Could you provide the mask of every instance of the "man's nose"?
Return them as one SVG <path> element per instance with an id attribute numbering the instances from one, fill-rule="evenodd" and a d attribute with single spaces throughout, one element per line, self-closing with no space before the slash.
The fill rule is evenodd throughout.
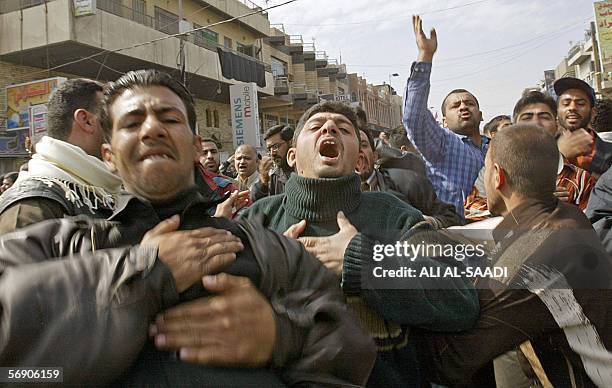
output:
<path id="1" fill-rule="evenodd" d="M 153 115 L 148 115 L 141 127 L 140 135 L 142 140 L 149 139 L 153 138 L 166 137 L 167 133 L 165 128 L 162 122 Z"/>
<path id="2" fill-rule="evenodd" d="M 338 128 L 336 124 L 333 120 L 329 120 L 324 123 L 325 124 L 321 127 L 321 131 L 324 133 L 336 133 L 338 130 Z"/>

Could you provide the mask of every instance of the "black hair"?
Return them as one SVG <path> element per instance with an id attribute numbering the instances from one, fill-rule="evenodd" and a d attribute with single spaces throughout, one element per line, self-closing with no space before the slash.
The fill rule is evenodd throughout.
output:
<path id="1" fill-rule="evenodd" d="M 188 123 L 191 129 L 195 134 L 196 128 L 196 115 L 193 97 L 183 84 L 173 78 L 167 73 L 156 70 L 138 70 L 128 72 L 115 81 L 108 84 L 104 90 L 104 98 L 100 115 L 100 124 L 105 134 L 106 139 L 110 140 L 112 136 L 112 119 L 110 113 L 110 108 L 115 99 L 126 90 L 141 87 L 146 87 L 159 86 L 166 87 L 175 93 L 182 101 L 186 108 Z"/>
<path id="2" fill-rule="evenodd" d="M 446 111 L 446 104 L 447 100 L 451 95 L 459 93 L 467 93 L 471 95 L 474 99 L 475 100 L 478 107 L 479 107 L 479 103 L 476 97 L 470 92 L 464 89 L 455 89 L 448 93 L 444 99 L 441 107 L 442 111 L 442 115 L 445 116 L 446 114 L 445 109 Z"/>
<path id="3" fill-rule="evenodd" d="M 66 80 L 52 95 L 47 105 L 47 116 L 48 136 L 59 140 L 66 141 L 70 136 L 73 123 L 74 112 L 79 109 L 84 109 L 93 114 L 98 114 L 99 102 L 96 94 L 103 91 L 103 84 L 97 81 L 81 78 Z"/>
<path id="4" fill-rule="evenodd" d="M 306 122 L 313 116 L 319 113 L 331 113 L 340 114 L 346 117 L 350 121 L 354 128 L 357 139 L 360 139 L 359 129 L 360 129 L 359 121 L 355 112 L 350 106 L 340 102 L 335 102 L 325 101 L 317 104 L 308 109 L 301 117 L 297 125 L 293 138 L 293 146 L 297 145 L 297 140 Z"/>
<path id="5" fill-rule="evenodd" d="M 269 138 L 274 136 L 279 133 L 282 140 L 286 142 L 293 140 L 294 131 L 292 127 L 284 124 L 280 124 L 269 128 L 264 134 L 264 141 L 269 139 Z"/>
<path id="6" fill-rule="evenodd" d="M 597 113 L 593 120 L 592 124 L 593 128 L 596 132 L 607 132 L 612 131 L 612 100 L 608 99 L 601 99 L 596 102 L 595 106 L 597 110 Z"/>
<path id="7" fill-rule="evenodd" d="M 500 123 L 505 120 L 510 121 L 511 123 L 512 119 L 507 115 L 498 115 L 489 121 L 484 127 L 484 132 L 490 134 L 496 132 L 499 128 Z"/>
<path id="8" fill-rule="evenodd" d="M 527 106 L 540 103 L 547 105 L 550 109 L 553 117 L 557 117 L 557 105 L 553 97 L 548 94 L 543 93 L 539 91 L 529 91 L 523 95 L 521 99 L 515 104 L 513 111 L 513 121 L 517 122 L 518 117 L 522 110 Z"/>

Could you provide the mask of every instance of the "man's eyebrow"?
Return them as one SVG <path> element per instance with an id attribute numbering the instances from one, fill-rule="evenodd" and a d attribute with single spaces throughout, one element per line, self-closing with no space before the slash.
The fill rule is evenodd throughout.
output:
<path id="1" fill-rule="evenodd" d="M 351 126 L 353 125 L 351 121 L 349 119 L 342 116 L 336 118 L 336 121 L 338 121 L 342 122 L 346 124 L 350 124 Z"/>

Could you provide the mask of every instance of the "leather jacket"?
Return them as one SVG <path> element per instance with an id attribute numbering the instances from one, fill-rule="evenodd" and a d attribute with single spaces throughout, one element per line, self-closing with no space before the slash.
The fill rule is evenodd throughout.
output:
<path id="1" fill-rule="evenodd" d="M 168 267 L 157 259 L 157 249 L 138 245 L 146 231 L 160 221 L 151 204 L 132 196 L 123 196 L 115 213 L 109 220 L 94 220 L 83 217 L 49 220 L 0 237 L 0 307 L 3 312 L 0 323 L 0 366 L 63 366 L 65 382 L 71 384 L 106 385 L 123 375 L 137 360 L 146 343 L 148 326 L 158 313 L 205 290 L 190 289 L 179 295 Z M 375 346 L 346 308 L 337 280 L 295 240 L 291 240 L 250 221 L 237 222 L 205 216 L 209 204 L 198 194 L 189 195 L 181 209 L 181 230 L 209 226 L 227 229 L 242 239 L 246 249 L 237 255 L 237 260 L 259 268 L 251 280 L 269 301 L 275 313 L 278 335 L 270 367 L 286 384 L 304 386 L 361 386 L 367 380 L 376 356 Z M 226 272 L 233 273 L 232 265 Z M 169 367 L 165 372 L 173 374 Z"/>

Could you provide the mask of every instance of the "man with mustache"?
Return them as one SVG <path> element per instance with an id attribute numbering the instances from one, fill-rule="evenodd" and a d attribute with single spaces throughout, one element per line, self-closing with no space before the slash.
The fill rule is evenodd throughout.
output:
<path id="1" fill-rule="evenodd" d="M 46 221 L 0 238 L 0 305 L 3 311 L 0 344 L 0 364 L 4 366 L 63 366 L 65 382 L 74 385 L 106 384 L 118 379 L 124 386 L 281 386 L 285 384 L 319 385 L 325 383 L 341 386 L 364 383 L 372 367 L 374 353 L 370 340 L 360 331 L 343 304 L 342 295 L 332 276 L 298 244 L 248 221 L 239 223 L 205 215 L 210 205 L 195 187 L 195 167 L 201 152 L 200 138 L 195 134 L 196 120 L 194 104 L 189 92 L 166 73 L 150 70 L 127 73 L 107 86 L 100 121 L 108 142 L 103 145 L 103 159 L 122 176 L 126 191 L 108 222 L 82 218 Z M 155 339 L 147 342 L 147 330 Z"/>
<path id="2" fill-rule="evenodd" d="M 464 200 L 470 193 L 477 177 L 484 164 L 484 159 L 488 146 L 488 138 L 480 135 L 479 128 L 482 117 L 476 97 L 465 89 L 452 90 L 442 102 L 443 126 L 439 126 L 428 107 L 428 100 L 433 56 L 437 50 L 437 34 L 433 28 L 429 39 L 422 30 L 422 19 L 418 16 L 413 16 L 413 27 L 419 52 L 417 60 L 412 66 L 412 70 L 406 89 L 403 122 L 409 138 L 425 159 L 429 178 L 442 202 L 453 204 L 459 217 L 464 218 Z"/>
<path id="3" fill-rule="evenodd" d="M 260 173 L 259 180 L 253 187 L 251 194 L 252 201 L 255 201 L 266 196 L 280 194 L 284 191 L 284 186 L 292 170 L 287 163 L 287 152 L 290 147 L 293 136 L 293 130 L 290 126 L 281 124 L 269 128 L 264 135 L 267 151 L 269 156 L 262 159 L 259 166 Z"/>
<path id="4" fill-rule="evenodd" d="M 595 93 L 592 87 L 582 80 L 567 76 L 556 81 L 554 85 L 555 92 L 558 97 L 558 120 L 561 130 L 558 139 L 558 144 L 561 154 L 574 165 L 588 171 L 596 178 L 607 171 L 612 164 L 612 144 L 601 139 L 593 129 L 591 125 L 592 119 L 597 113 L 595 106 Z"/>

